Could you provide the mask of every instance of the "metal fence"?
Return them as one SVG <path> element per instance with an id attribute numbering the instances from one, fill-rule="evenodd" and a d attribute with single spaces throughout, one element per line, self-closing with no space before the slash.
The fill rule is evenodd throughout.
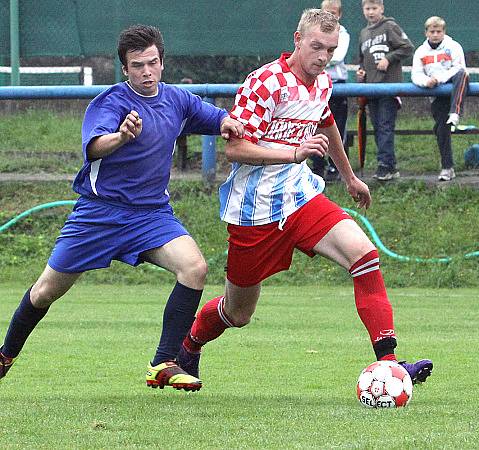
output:
<path id="1" fill-rule="evenodd" d="M 252 69 L 277 56 L 280 52 L 292 49 L 292 36 L 303 8 L 320 5 L 320 0 L 314 5 L 310 1 L 300 0 L 293 2 L 287 0 L 263 1 L 246 0 L 239 2 L 231 0 L 159 1 L 138 0 L 133 4 L 124 0 L 106 0 L 99 3 L 76 0 L 0 0 L 0 66 L 11 66 L 15 70 L 20 66 L 52 66 L 65 65 L 93 67 L 94 83 L 109 84 L 121 79 L 121 72 L 115 54 L 117 37 L 120 30 L 133 23 L 144 23 L 159 26 L 165 37 L 167 63 L 164 81 L 177 82 L 186 77 L 192 78 L 194 82 L 231 83 L 239 82 Z M 434 0 L 399 1 L 385 0 L 385 14 L 396 18 L 416 46 L 424 40 L 423 22 L 431 15 L 441 15 L 448 22 L 448 33 L 461 43 L 474 64 L 479 50 L 479 34 L 476 29 L 479 15 L 479 2 L 475 0 Z M 343 0 L 343 16 L 341 21 L 351 34 L 351 45 L 346 61 L 353 64 L 357 61 L 357 39 L 360 29 L 365 25 L 360 0 Z M 27 78 L 20 75 L 14 84 L 34 83 L 32 76 Z"/>

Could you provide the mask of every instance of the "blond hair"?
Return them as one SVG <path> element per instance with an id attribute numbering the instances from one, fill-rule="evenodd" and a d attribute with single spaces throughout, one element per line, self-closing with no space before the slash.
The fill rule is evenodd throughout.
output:
<path id="1" fill-rule="evenodd" d="M 323 0 L 321 4 L 321 8 L 323 9 L 326 7 L 330 6 L 337 7 L 339 10 L 339 12 L 342 12 L 342 5 L 341 0 Z"/>
<path id="2" fill-rule="evenodd" d="M 383 0 L 362 0 L 362 6 L 366 5 L 364 4 L 369 4 L 384 5 Z"/>
<path id="3" fill-rule="evenodd" d="M 328 12 L 321 9 L 317 9 L 311 8 L 303 11 L 301 18 L 298 24 L 297 31 L 303 36 L 310 27 L 320 25 L 320 32 L 331 33 L 339 27 L 339 23 L 335 16 Z"/>
<path id="4" fill-rule="evenodd" d="M 427 19 L 424 25 L 425 27 L 426 32 L 430 26 L 439 26 L 443 28 L 444 30 L 446 27 L 446 23 L 444 19 L 438 16 L 432 16 Z"/>

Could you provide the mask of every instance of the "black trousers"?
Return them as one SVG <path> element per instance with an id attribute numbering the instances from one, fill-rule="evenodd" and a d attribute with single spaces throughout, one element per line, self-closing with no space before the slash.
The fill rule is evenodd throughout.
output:
<path id="1" fill-rule="evenodd" d="M 431 104 L 431 110 L 435 123 L 433 130 L 435 134 L 441 158 L 441 167 L 444 169 L 452 168 L 454 165 L 451 142 L 451 124 L 447 124 L 448 117 L 450 113 L 454 113 L 461 114 L 463 109 L 464 101 L 468 85 L 468 74 L 462 69 L 448 81 L 452 84 L 451 97 L 435 97 Z"/>

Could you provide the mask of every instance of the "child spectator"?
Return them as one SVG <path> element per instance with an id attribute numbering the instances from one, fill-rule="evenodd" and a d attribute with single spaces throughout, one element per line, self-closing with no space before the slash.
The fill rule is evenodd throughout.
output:
<path id="1" fill-rule="evenodd" d="M 348 75 L 347 69 L 344 61 L 349 48 L 350 36 L 344 26 L 340 25 L 338 45 L 330 61 L 325 70 L 330 76 L 334 84 L 345 83 L 347 79 Z M 345 96 L 332 96 L 329 102 L 329 107 L 332 113 L 344 144 L 346 139 L 346 126 L 348 111 L 348 98 Z M 313 165 L 313 172 L 325 178 L 326 183 L 340 180 L 340 175 L 332 159 L 318 156 L 312 157 Z M 321 4 L 321 9 L 331 13 L 339 20 L 342 16 L 342 7 L 341 0 L 324 0 Z M 329 164 L 325 173 L 326 163 Z"/>
<path id="2" fill-rule="evenodd" d="M 361 30 L 359 39 L 360 53 L 360 66 L 357 72 L 357 78 L 358 82 L 377 83 L 393 83 L 402 81 L 402 62 L 413 54 L 414 47 L 404 32 L 393 18 L 384 17 L 384 9 L 383 0 L 362 0 L 363 13 L 368 22 L 367 26 Z M 383 96 L 368 99 L 368 106 L 374 130 L 377 149 L 378 168 L 374 177 L 382 181 L 387 181 L 399 177 L 399 173 L 396 167 L 396 162 L 394 144 L 394 135 L 397 112 L 399 105 L 399 98 Z"/>
<path id="3" fill-rule="evenodd" d="M 435 97 L 431 104 L 431 110 L 435 122 L 434 130 L 441 158 L 441 170 L 438 177 L 439 181 L 449 181 L 455 177 L 451 140 L 451 128 L 458 124 L 468 86 L 468 76 L 465 63 L 464 53 L 461 45 L 446 34 L 446 21 L 440 17 L 434 16 L 427 19 L 425 23 L 425 34 L 427 39 L 416 51 L 413 59 L 412 82 L 421 87 L 431 88 L 446 83 L 452 83 L 451 97 Z"/>

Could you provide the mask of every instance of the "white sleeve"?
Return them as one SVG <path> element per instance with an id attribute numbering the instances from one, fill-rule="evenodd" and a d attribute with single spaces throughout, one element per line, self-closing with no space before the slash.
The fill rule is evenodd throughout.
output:
<path id="1" fill-rule="evenodd" d="M 329 63 L 330 67 L 335 65 L 343 62 L 345 58 L 348 51 L 350 40 L 350 36 L 344 27 L 341 27 L 338 40 L 338 45 L 334 52 L 330 62 Z"/>
<path id="2" fill-rule="evenodd" d="M 411 74 L 411 78 L 412 82 L 418 86 L 422 87 L 426 87 L 427 82 L 429 78 L 425 73 L 424 69 L 424 65 L 421 59 L 419 48 L 414 54 Z"/>

